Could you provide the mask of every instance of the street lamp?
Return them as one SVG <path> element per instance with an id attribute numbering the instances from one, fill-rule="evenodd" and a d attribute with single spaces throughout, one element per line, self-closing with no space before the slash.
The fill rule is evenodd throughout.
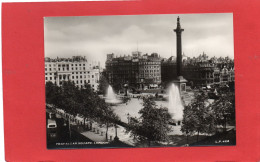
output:
<path id="1" fill-rule="evenodd" d="M 127 115 L 128 123 L 129 125 L 130 119 L 130 114 L 129 113 Z"/>
<path id="2" fill-rule="evenodd" d="M 115 123 L 115 136 L 114 141 L 119 141 L 119 139 L 117 135 L 117 125 Z"/>
<path id="3" fill-rule="evenodd" d="M 125 96 L 127 96 L 127 94 L 128 84 L 126 84 L 128 83 L 124 84 L 125 92 Z"/>

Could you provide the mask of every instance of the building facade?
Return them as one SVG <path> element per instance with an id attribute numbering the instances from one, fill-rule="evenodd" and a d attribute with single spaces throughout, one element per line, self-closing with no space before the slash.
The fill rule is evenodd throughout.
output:
<path id="1" fill-rule="evenodd" d="M 121 57 L 117 57 L 116 58 L 114 54 L 107 54 L 106 69 L 107 77 L 109 81 L 110 84 L 120 81 L 122 85 L 126 84 L 131 87 L 139 89 L 150 88 L 154 88 L 158 87 L 161 82 L 161 60 L 158 54 L 157 53 L 153 53 L 150 55 L 146 54 L 142 55 L 140 51 L 136 51 L 131 53 L 133 54 L 131 55 Z"/>
<path id="2" fill-rule="evenodd" d="M 53 59 L 49 58 L 45 58 L 45 83 L 47 82 L 51 82 L 59 86 L 62 85 L 63 80 L 64 81 L 70 81 L 74 82 L 76 86 L 80 87 L 84 86 L 85 83 L 90 84 L 91 87 L 95 90 L 97 90 L 99 82 L 100 72 L 100 67 L 99 63 L 88 62 L 86 58 L 84 57 L 78 56 L 74 56 L 71 58 L 57 58 Z"/>
<path id="3" fill-rule="evenodd" d="M 204 53 L 196 57 L 190 58 L 183 55 L 183 65 L 182 69 L 183 77 L 184 77 L 188 80 L 187 84 L 197 86 L 204 86 L 216 84 L 226 84 L 230 82 L 234 81 L 234 60 L 227 58 L 218 58 L 212 57 L 214 58 L 210 58 Z M 170 82 L 174 80 L 175 77 L 177 77 L 176 70 L 176 61 L 175 57 L 171 57 L 168 59 L 163 59 L 161 64 L 162 66 L 162 81 L 165 85 Z"/>

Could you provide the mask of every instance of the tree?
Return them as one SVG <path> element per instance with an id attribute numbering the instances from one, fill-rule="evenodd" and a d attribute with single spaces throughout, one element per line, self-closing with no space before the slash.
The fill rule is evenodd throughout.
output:
<path id="1" fill-rule="evenodd" d="M 130 119 L 128 131 L 130 132 L 132 136 L 137 137 L 137 140 L 142 141 L 148 141 L 148 145 L 150 146 L 152 141 L 158 141 L 156 142 L 163 141 L 168 141 L 168 136 L 167 134 L 170 130 L 169 124 L 171 117 L 169 113 L 167 108 L 163 108 L 163 107 L 158 108 L 156 104 L 155 105 L 155 101 L 150 98 L 144 98 L 143 103 L 143 108 L 139 111 L 140 117 L 141 118 L 135 118 L 131 117 Z"/>
<path id="2" fill-rule="evenodd" d="M 184 111 L 182 123 L 181 130 L 183 133 L 184 134 L 186 135 L 187 139 L 187 144 L 189 144 L 189 136 L 191 136 L 196 132 L 195 125 L 196 122 L 193 114 L 194 113 L 192 109 L 191 105 L 188 105 L 184 107 Z"/>
<path id="3" fill-rule="evenodd" d="M 114 122 L 113 116 L 114 117 L 116 116 L 110 106 L 106 103 L 104 99 L 99 99 L 98 106 L 98 110 L 97 108 L 98 112 L 99 120 L 100 122 L 105 124 L 106 126 L 106 141 L 108 138 L 108 129 L 111 123 L 115 123 Z"/>
<path id="4" fill-rule="evenodd" d="M 212 105 L 212 110 L 213 108 L 216 117 L 216 121 L 218 125 L 222 125 L 225 131 L 226 129 L 227 122 L 235 122 L 235 97 L 233 92 L 224 92 L 226 93 L 221 93 L 221 94 L 218 99 L 214 101 Z"/>
<path id="5" fill-rule="evenodd" d="M 204 92 L 200 92 L 202 93 L 195 94 L 195 99 L 187 106 L 185 106 L 183 118 L 183 123 L 181 127 L 181 131 L 187 136 L 187 143 L 188 141 L 188 136 L 193 135 L 196 131 L 197 133 L 197 142 L 199 139 L 199 134 L 201 133 L 205 133 L 209 134 L 215 131 L 215 116 L 214 112 L 211 108 L 209 101 L 208 103 L 208 98 Z"/>
<path id="6" fill-rule="evenodd" d="M 78 100 L 79 88 L 75 86 L 74 82 L 69 81 L 66 81 L 62 82 L 61 90 L 62 92 L 62 104 L 60 108 L 62 108 L 65 112 L 70 114 L 74 116 L 78 113 L 79 102 L 76 100 Z"/>
<path id="7" fill-rule="evenodd" d="M 105 95 L 109 85 L 108 81 L 104 73 L 103 73 L 100 78 L 98 88 L 98 93 L 101 94 Z"/>
<path id="8" fill-rule="evenodd" d="M 80 107 L 80 103 L 78 102 L 77 101 L 78 98 L 77 94 L 79 94 L 79 88 L 75 86 L 74 82 L 70 81 L 64 81 L 62 82 L 61 91 L 61 100 L 60 100 L 58 105 L 56 106 L 64 110 L 64 112 L 68 114 L 67 119 L 68 117 L 69 124 L 69 128 L 70 138 L 71 136 L 71 131 L 70 122 L 72 117 L 75 117 L 78 112 L 78 108 Z"/>
<path id="9" fill-rule="evenodd" d="M 56 106 L 61 105 L 62 96 L 61 92 L 61 88 L 51 82 L 47 82 L 45 86 L 45 87 L 46 103 L 51 104 Z"/>
<path id="10" fill-rule="evenodd" d="M 81 113 L 84 117 L 84 119 L 88 118 L 90 122 L 90 129 L 92 129 L 92 120 L 102 120 L 100 119 L 105 118 L 104 115 L 106 110 L 109 111 L 107 110 L 111 109 L 105 101 L 105 100 L 99 97 L 97 93 L 93 90 L 89 84 L 86 84 L 83 89 L 81 89 L 82 96 L 83 102 L 82 100 L 84 107 L 83 105 L 83 110 Z"/>
<path id="11" fill-rule="evenodd" d="M 114 91 L 117 93 L 122 90 L 123 90 L 123 85 L 127 83 L 128 82 L 123 82 L 122 79 L 118 78 L 120 77 L 115 76 L 113 79 L 113 83 L 111 83 L 111 87 L 112 86 Z"/>

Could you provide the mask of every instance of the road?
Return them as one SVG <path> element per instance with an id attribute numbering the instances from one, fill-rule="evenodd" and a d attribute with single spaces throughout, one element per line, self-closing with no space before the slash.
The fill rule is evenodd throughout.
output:
<path id="1" fill-rule="evenodd" d="M 54 118 L 57 124 L 57 133 L 56 138 L 49 138 L 47 134 L 47 147 L 48 149 L 57 148 L 69 148 L 73 147 L 71 144 L 71 143 L 80 142 L 93 142 L 93 141 L 81 135 L 77 132 L 73 130 L 71 130 L 71 134 L 70 134 L 68 121 L 64 120 L 64 119 L 57 115 Z M 47 111 L 46 116 L 46 122 L 49 118 L 49 115 L 48 115 L 50 111 Z M 77 145 L 78 146 L 73 146 L 76 147 L 81 147 Z"/>

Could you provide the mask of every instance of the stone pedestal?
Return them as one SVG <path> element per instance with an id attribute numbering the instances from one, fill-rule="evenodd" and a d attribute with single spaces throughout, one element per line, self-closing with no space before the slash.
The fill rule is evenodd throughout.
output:
<path id="1" fill-rule="evenodd" d="M 187 81 L 184 77 L 183 79 L 183 76 L 178 76 L 177 79 L 176 79 L 172 82 L 175 83 L 177 85 L 178 85 L 180 92 L 186 92 L 186 85 Z"/>

